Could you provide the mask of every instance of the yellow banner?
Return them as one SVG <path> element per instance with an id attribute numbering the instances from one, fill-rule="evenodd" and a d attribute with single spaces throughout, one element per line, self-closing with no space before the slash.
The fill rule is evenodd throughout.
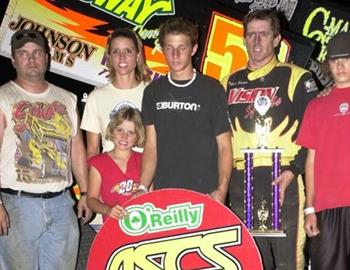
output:
<path id="1" fill-rule="evenodd" d="M 85 8 L 79 12 L 68 7 L 61 7 L 53 4 L 53 2 L 44 0 L 11 0 L 8 5 L 4 18 L 1 25 L 0 36 L 0 54 L 6 57 L 11 57 L 10 39 L 14 32 L 20 29 L 34 29 L 40 31 L 46 36 L 50 48 L 51 60 L 51 71 L 96 86 L 103 85 L 108 82 L 108 73 L 106 67 L 105 47 L 108 35 L 111 30 L 107 31 L 104 35 L 95 30 L 97 26 L 109 25 L 109 21 L 95 18 L 86 14 L 91 14 L 96 13 L 96 7 L 93 7 L 86 3 L 80 5 Z M 148 64 L 156 73 L 164 73 L 168 70 L 160 49 L 156 49 L 145 46 L 145 52 Z M 149 31 L 141 25 L 133 25 L 133 27 L 140 36 L 144 35 L 143 39 L 148 38 L 150 34 L 153 37 L 158 35 L 158 29 L 154 29 Z M 143 20 L 149 19 L 151 15 L 143 13 Z M 110 19 L 108 15 L 104 17 Z"/>

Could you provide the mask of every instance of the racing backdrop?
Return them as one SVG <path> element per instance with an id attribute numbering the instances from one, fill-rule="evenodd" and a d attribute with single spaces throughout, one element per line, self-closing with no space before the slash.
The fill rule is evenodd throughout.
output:
<path id="1" fill-rule="evenodd" d="M 312 70 L 319 79 L 321 84 L 326 87 L 330 82 L 326 75 L 322 73 L 320 65 L 324 60 L 326 55 L 325 48 L 330 37 L 339 32 L 349 30 L 350 13 L 347 7 L 336 5 L 334 1 L 262 0 L 225 0 L 207 1 L 195 0 L 189 1 L 171 0 L 143 1 L 87 0 L 65 1 L 59 0 L 9 0 L 6 11 L 1 24 L 0 35 L 0 54 L 6 57 L 10 57 L 10 39 L 15 30 L 26 28 L 35 29 L 44 33 L 48 40 L 51 51 L 51 71 L 65 77 L 86 83 L 92 86 L 99 86 L 108 82 L 108 73 L 105 66 L 106 62 L 105 47 L 108 35 L 117 27 L 129 27 L 134 29 L 143 40 L 147 63 L 153 72 L 153 78 L 156 78 L 168 70 L 158 42 L 158 33 L 160 23 L 169 16 L 182 16 L 193 20 L 199 25 L 200 31 L 199 50 L 195 57 L 194 61 L 195 67 L 203 73 L 220 80 L 230 73 L 246 64 L 247 56 L 242 39 L 242 25 L 241 21 L 244 15 L 251 10 L 261 8 L 276 8 L 285 14 L 283 41 L 280 48 L 279 55 L 280 60 L 292 62 Z M 70 89 L 68 82 L 66 88 L 82 97 L 82 103 L 91 89 Z"/>

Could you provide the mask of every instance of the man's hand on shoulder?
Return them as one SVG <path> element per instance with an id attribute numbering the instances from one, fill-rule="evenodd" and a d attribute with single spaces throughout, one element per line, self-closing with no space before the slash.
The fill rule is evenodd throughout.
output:
<path id="1" fill-rule="evenodd" d="M 317 96 L 318 97 L 323 97 L 327 96 L 332 92 L 332 88 L 326 88 L 322 90 L 322 92 L 321 90 Z"/>

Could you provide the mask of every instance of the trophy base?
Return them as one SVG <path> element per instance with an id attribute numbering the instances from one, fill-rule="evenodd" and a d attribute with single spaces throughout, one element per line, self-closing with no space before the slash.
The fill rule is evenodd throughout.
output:
<path id="1" fill-rule="evenodd" d="M 257 237 L 285 237 L 287 236 L 285 232 L 282 230 L 249 230 L 252 236 Z"/>

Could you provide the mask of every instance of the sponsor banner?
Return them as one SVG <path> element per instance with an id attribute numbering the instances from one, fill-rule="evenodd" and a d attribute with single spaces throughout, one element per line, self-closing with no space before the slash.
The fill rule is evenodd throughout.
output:
<path id="1" fill-rule="evenodd" d="M 200 34 L 199 49 L 193 60 L 196 68 L 203 73 L 219 80 L 238 69 L 246 65 L 247 55 L 242 39 L 243 29 L 241 20 L 246 13 L 254 9 L 265 8 L 276 8 L 286 15 L 286 22 L 283 28 L 283 35 L 284 39 L 279 50 L 279 60 L 291 62 L 310 69 L 316 73 L 321 85 L 329 85 L 330 81 L 320 69 L 318 63 L 324 62 L 326 55 L 326 47 L 330 38 L 336 33 L 349 31 L 350 12 L 349 8 L 335 4 L 330 1 L 321 0 L 317 1 L 313 0 L 302 1 L 294 0 L 259 1 L 255 0 L 218 0 L 209 2 L 197 0 L 190 1 L 168 0 L 149 1 L 79 0 L 75 1 L 45 0 L 8 0 L 8 6 L 0 28 L 0 54 L 6 57 L 10 57 L 10 39 L 14 31 L 24 28 L 36 29 L 44 33 L 48 40 L 51 50 L 51 71 L 93 85 L 102 85 L 108 82 L 108 73 L 106 67 L 105 46 L 108 34 L 118 27 L 126 27 L 133 28 L 143 40 L 147 62 L 152 71 L 153 79 L 166 73 L 168 69 L 158 41 L 159 26 L 162 21 L 173 15 L 182 16 L 193 19 L 199 26 Z M 71 90 L 78 92 L 82 90 Z"/>
<path id="2" fill-rule="evenodd" d="M 244 13 L 249 12 L 253 10 L 267 8 L 275 8 L 286 16 L 287 26 L 289 31 L 296 33 L 311 41 L 314 41 L 317 45 L 311 57 L 319 62 L 324 62 L 326 54 L 326 46 L 330 38 L 338 32 L 349 32 L 350 12 L 349 5 L 344 1 L 310 0 L 254 0 L 217 0 L 215 1 L 221 4 L 239 10 Z"/>
<path id="3" fill-rule="evenodd" d="M 92 85 L 105 85 L 108 81 L 108 73 L 106 67 L 105 47 L 108 35 L 117 27 L 133 27 L 143 39 L 154 38 L 158 36 L 158 29 L 150 30 L 143 29 L 138 23 L 145 23 L 155 15 L 173 15 L 173 1 L 160 1 L 154 5 L 148 1 L 142 2 L 143 9 L 139 11 L 137 6 L 121 2 L 112 1 L 107 5 L 97 1 L 68 1 L 71 3 L 60 3 L 63 1 L 31 0 L 10 0 L 1 25 L 0 36 L 0 54 L 6 57 L 11 57 L 10 39 L 14 32 L 20 29 L 34 29 L 43 33 L 48 40 L 51 57 L 51 71 Z M 158 71 L 164 74 L 167 70 L 163 56 L 159 49 L 145 46 L 145 52 L 149 65 L 155 73 L 152 75 L 156 76 Z"/>
<path id="4" fill-rule="evenodd" d="M 1 27 L 0 38 L 1 36 L 1 44 L 0 53 L 5 56 L 10 57 L 11 53 L 10 44 L 11 37 L 16 30 L 21 29 L 35 29 L 44 33 L 48 40 L 50 48 L 51 58 L 51 71 L 92 84 L 102 84 L 106 82 L 105 76 L 100 75 L 104 69 L 101 63 L 103 61 L 105 40 L 97 37 L 92 32 L 88 37 L 88 33 L 85 35 L 76 31 L 76 24 L 78 20 L 86 21 L 90 21 L 91 25 L 103 22 L 72 11 L 64 10 L 52 4 L 48 1 L 24 0 L 10 1 L 4 18 Z"/>
<path id="5" fill-rule="evenodd" d="M 48 40 L 51 51 L 51 71 L 93 85 L 102 85 L 108 83 L 108 74 L 106 64 L 105 46 L 108 34 L 118 27 L 128 27 L 134 29 L 143 40 L 147 63 L 151 70 L 154 79 L 166 73 L 168 69 L 158 41 L 159 26 L 162 21 L 173 15 L 183 16 L 192 19 L 199 25 L 200 35 L 198 52 L 194 57 L 194 66 L 203 73 L 219 80 L 236 70 L 246 65 L 247 56 L 242 37 L 243 33 L 241 20 L 244 14 L 238 12 L 236 8 L 230 8 L 214 1 L 209 2 L 197 0 L 191 1 L 162 0 L 154 1 L 115 1 L 79 0 L 75 1 L 41 0 L 10 0 L 0 29 L 0 54 L 10 58 L 10 39 L 15 30 L 26 28 L 35 29 L 44 33 Z M 287 33 L 279 51 L 279 60 L 284 61 L 290 61 L 304 66 L 313 51 L 313 44 L 304 40 L 298 36 Z"/>
<path id="6" fill-rule="evenodd" d="M 297 17 L 295 17 L 295 22 L 292 27 L 294 31 L 301 33 L 304 37 L 317 42 L 317 48 L 312 57 L 319 62 L 323 63 L 325 61 L 327 52 L 326 47 L 331 37 L 340 32 L 349 32 L 350 13 L 350 9 L 346 7 L 337 5 L 329 1 L 320 0 L 314 1 L 302 2 L 299 7 Z"/>
<path id="7" fill-rule="evenodd" d="M 183 189 L 164 189 L 145 194 L 128 202 L 124 206 L 130 215 L 124 220 L 107 219 L 95 239 L 91 247 L 87 266 L 87 270 L 104 269 L 113 270 L 126 269 L 130 270 L 135 269 L 159 270 L 164 269 L 206 269 L 257 270 L 262 269 L 261 258 L 254 240 L 238 217 L 228 208 L 212 199 L 207 195 Z"/>

